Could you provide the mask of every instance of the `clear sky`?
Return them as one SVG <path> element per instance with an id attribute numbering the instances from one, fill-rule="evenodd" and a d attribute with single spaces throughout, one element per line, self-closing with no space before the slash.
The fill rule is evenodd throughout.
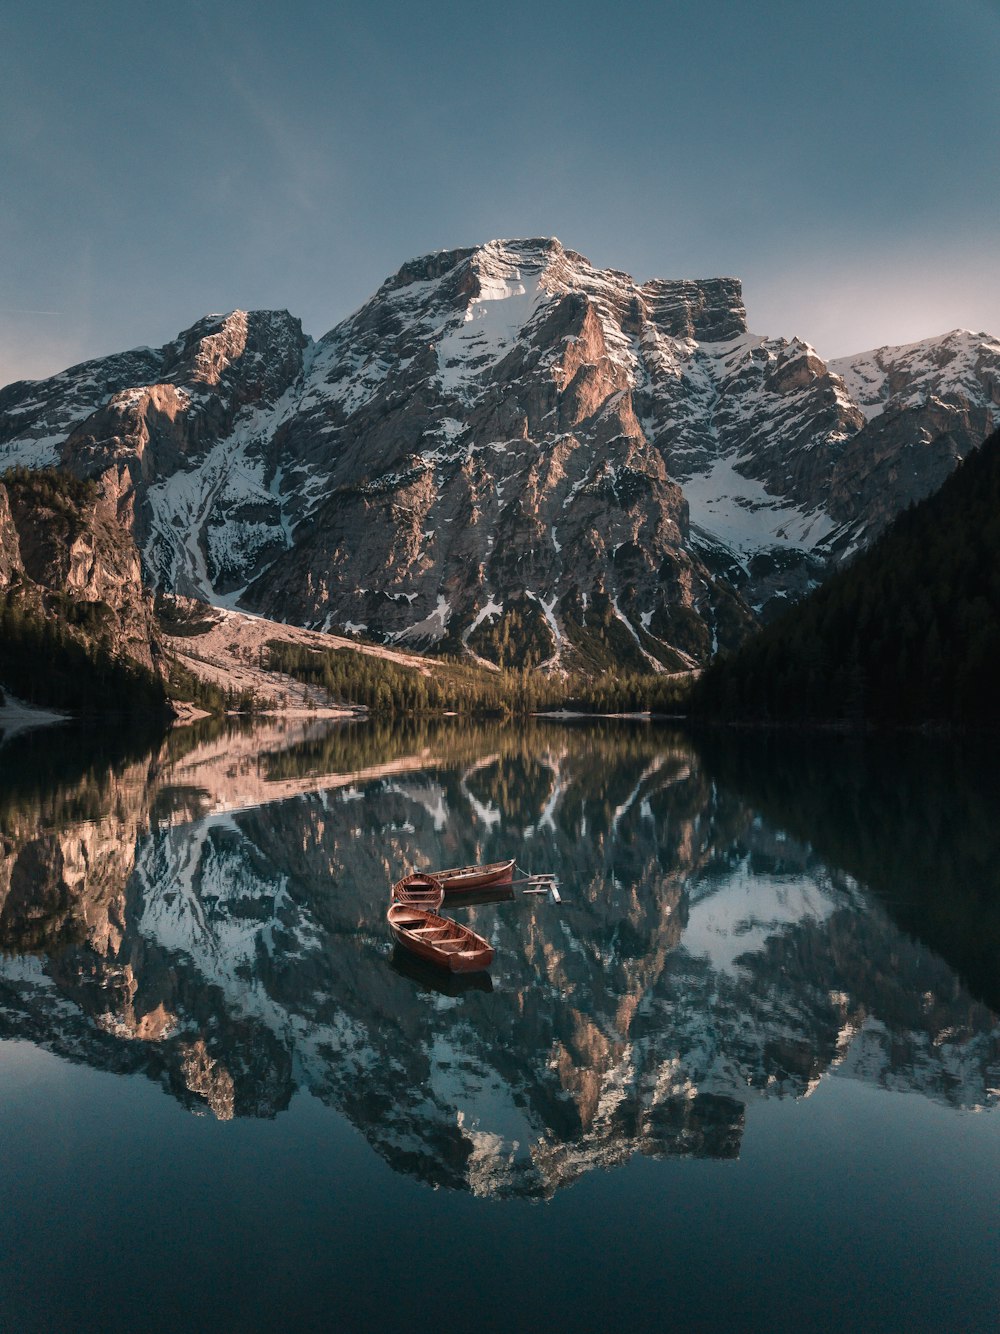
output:
<path id="1" fill-rule="evenodd" d="M 595 262 L 646 278 L 740 275 L 754 331 L 808 338 L 825 357 L 925 337 L 958 326 L 1000 332 L 1000 0 L 662 0 L 655 2 L 415 0 L 338 3 L 334 0 L 12 0 L 3 10 L 0 92 L 0 381 L 47 375 L 73 362 L 140 344 L 161 344 L 205 313 L 241 307 L 287 307 L 318 337 L 358 305 L 407 258 L 429 251 L 501 237 L 554 235 Z"/>

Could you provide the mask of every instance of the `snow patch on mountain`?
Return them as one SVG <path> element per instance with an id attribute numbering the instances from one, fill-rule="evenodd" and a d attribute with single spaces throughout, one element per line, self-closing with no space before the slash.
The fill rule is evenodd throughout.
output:
<path id="1" fill-rule="evenodd" d="M 440 382 L 444 392 L 460 397 L 468 396 L 471 380 L 501 360 L 510 350 L 537 309 L 542 292 L 538 277 L 515 278 L 490 278 L 483 282 L 480 295 L 469 303 L 461 322 L 446 329 L 436 344 Z"/>
<path id="2" fill-rule="evenodd" d="M 272 482 L 269 486 L 264 451 L 281 424 L 297 410 L 297 393 L 292 386 L 273 405 L 245 410 L 230 434 L 210 448 L 191 468 L 180 469 L 149 486 L 147 492 L 149 533 L 142 551 L 148 569 L 158 586 L 211 602 L 219 599 L 219 586 L 237 579 L 237 598 L 263 551 L 291 545 L 291 523 Z"/>
<path id="3" fill-rule="evenodd" d="M 439 593 L 435 608 L 424 618 L 392 636 L 395 642 L 434 643 L 445 637 L 451 612 L 451 607 L 448 599 Z"/>
<path id="4" fill-rule="evenodd" d="M 688 503 L 691 526 L 713 540 L 744 555 L 770 547 L 798 548 L 811 551 L 833 532 L 836 526 L 829 516 L 821 512 L 808 513 L 770 494 L 764 484 L 746 476 L 737 470 L 735 457 L 718 457 L 706 472 L 693 474 L 685 480 L 684 495 Z"/>

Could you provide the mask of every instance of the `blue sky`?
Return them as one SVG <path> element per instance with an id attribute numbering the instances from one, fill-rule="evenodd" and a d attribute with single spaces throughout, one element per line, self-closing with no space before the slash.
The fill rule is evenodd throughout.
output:
<path id="1" fill-rule="evenodd" d="M 451 3 L 350 3 L 106 0 L 96 4 L 14 1 L 3 18 L 4 76 L 0 83 L 0 240 L 0 382 L 48 374 L 85 357 L 167 340 L 205 313 L 241 307 L 288 307 L 316 337 L 357 306 L 407 257 L 499 236 L 555 235 L 596 262 L 648 277 L 741 276 L 753 330 L 808 338 L 826 357 L 923 337 L 961 325 L 1000 334 L 1000 0 L 874 0 L 819 4 L 804 0 L 703 0 L 699 3 Z"/>

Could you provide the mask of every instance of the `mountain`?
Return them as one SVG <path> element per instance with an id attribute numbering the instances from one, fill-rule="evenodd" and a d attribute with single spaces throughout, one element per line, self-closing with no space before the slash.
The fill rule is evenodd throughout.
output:
<path id="1" fill-rule="evenodd" d="M 697 712 L 741 718 L 845 720 L 856 723 L 919 723 L 931 721 L 972 726 L 1000 724 L 995 671 L 1000 652 L 1000 439 L 999 430 L 960 464 L 937 492 L 894 519 L 874 545 L 730 657 L 717 659 L 697 682 L 692 703 Z"/>
<path id="2" fill-rule="evenodd" d="M 46 381 L 17 383 L 0 392 L 0 464 L 57 465 L 115 487 L 121 519 L 133 527 L 149 580 L 160 587 L 315 627 L 338 628 L 407 647 L 471 653 L 498 663 L 682 668 L 738 643 L 756 622 L 811 586 L 835 560 L 869 542 L 900 509 L 934 490 L 996 422 L 1000 408 L 1000 341 L 967 331 L 827 363 L 805 342 L 750 334 L 738 279 L 636 281 L 622 272 L 598 269 L 553 239 L 531 239 L 436 253 L 404 264 L 363 307 L 315 343 L 285 311 L 208 316 L 169 344 L 84 363 Z"/>

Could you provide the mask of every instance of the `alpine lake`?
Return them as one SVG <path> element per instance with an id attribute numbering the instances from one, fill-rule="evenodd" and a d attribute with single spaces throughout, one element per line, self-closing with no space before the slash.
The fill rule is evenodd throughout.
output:
<path id="1" fill-rule="evenodd" d="M 1000 1317 L 1000 767 L 989 744 L 938 739 L 696 733 L 642 720 L 351 723 L 291 719 L 245 727 L 214 721 L 154 741 L 54 727 L 8 738 L 0 759 L 0 1329 L 27 1330 L 996 1330 Z M 560 900 L 516 886 L 508 899 L 442 909 L 489 939 L 497 954 L 488 972 L 456 978 L 397 951 L 385 923 L 391 884 L 409 870 L 505 859 L 557 877 Z"/>

